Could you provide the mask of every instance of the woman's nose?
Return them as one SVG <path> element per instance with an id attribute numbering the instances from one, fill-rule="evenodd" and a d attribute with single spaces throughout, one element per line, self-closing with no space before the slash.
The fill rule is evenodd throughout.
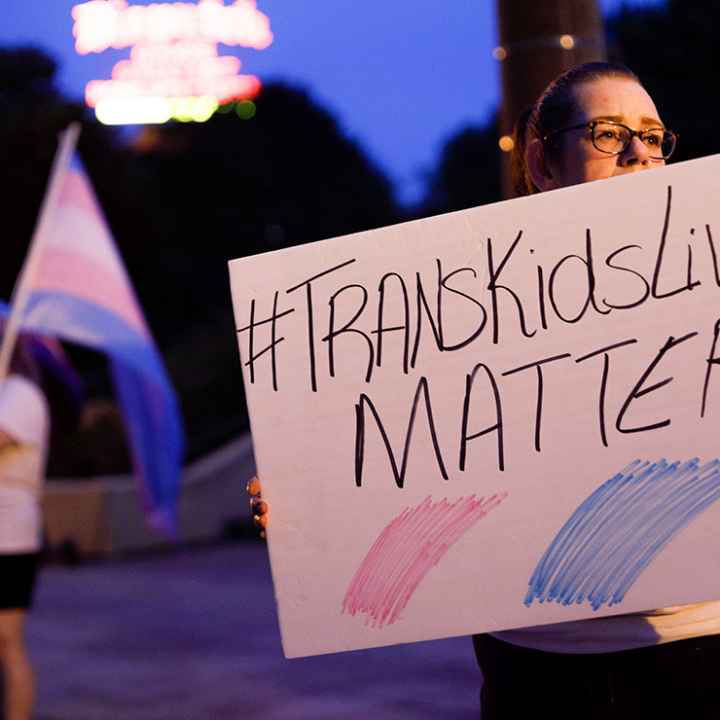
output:
<path id="1" fill-rule="evenodd" d="M 637 136 L 633 136 L 628 146 L 619 157 L 621 165 L 631 165 L 638 164 L 649 165 L 652 161 L 650 154 L 650 148 Z"/>

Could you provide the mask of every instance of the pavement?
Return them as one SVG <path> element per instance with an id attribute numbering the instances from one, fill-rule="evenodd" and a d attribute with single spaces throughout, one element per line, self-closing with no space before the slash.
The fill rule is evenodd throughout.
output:
<path id="1" fill-rule="evenodd" d="M 39 678 L 35 720 L 282 720 L 373 720 L 478 719 L 480 677 L 468 638 L 457 638 L 285 661 L 281 648 L 266 549 L 261 541 L 247 539 L 239 542 L 177 550 L 73 567 L 55 565 L 43 568 L 28 625 L 29 648 Z"/>

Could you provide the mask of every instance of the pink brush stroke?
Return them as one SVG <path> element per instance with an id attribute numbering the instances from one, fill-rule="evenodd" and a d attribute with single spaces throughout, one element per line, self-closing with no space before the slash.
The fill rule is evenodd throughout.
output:
<path id="1" fill-rule="evenodd" d="M 434 504 L 429 496 L 414 508 L 407 508 L 387 525 L 369 550 L 347 589 L 342 606 L 342 612 L 355 616 L 358 612 L 366 614 L 365 624 L 379 629 L 397 621 L 417 587 L 433 566 L 436 566 L 453 544 L 478 521 L 499 505 L 507 497 L 507 493 L 499 493 L 487 498 L 477 499 L 474 495 L 449 503 L 446 498 Z"/>

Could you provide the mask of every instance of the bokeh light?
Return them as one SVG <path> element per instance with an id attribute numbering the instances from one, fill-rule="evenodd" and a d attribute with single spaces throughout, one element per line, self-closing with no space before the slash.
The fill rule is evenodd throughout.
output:
<path id="1" fill-rule="evenodd" d="M 171 109 L 167 99 L 159 97 L 129 97 L 127 98 L 109 98 L 99 101 L 95 108 L 96 117 L 102 123 L 106 125 L 139 124 L 157 124 L 164 123 L 170 120 L 172 115 Z"/>
<path id="2" fill-rule="evenodd" d="M 133 97 L 104 99 L 96 105 L 96 116 L 101 123 L 108 125 L 133 124 L 161 124 L 173 119 L 183 122 L 206 122 L 218 108 L 218 103 L 216 99 L 210 96 L 200 96 L 198 97 L 178 97 L 174 98 L 154 97 Z"/>
<path id="3" fill-rule="evenodd" d="M 493 57 L 498 61 L 504 61 L 507 57 L 507 52 L 505 48 L 501 46 L 493 48 L 492 53 Z"/>
<path id="4" fill-rule="evenodd" d="M 239 117 L 244 120 L 248 120 L 253 118 L 256 114 L 256 106 L 254 102 L 250 100 L 242 100 L 236 103 L 236 112 Z"/>
<path id="5" fill-rule="evenodd" d="M 513 138 L 509 135 L 504 135 L 499 138 L 498 144 L 500 148 L 504 152 L 511 152 L 514 148 L 514 142 Z"/>

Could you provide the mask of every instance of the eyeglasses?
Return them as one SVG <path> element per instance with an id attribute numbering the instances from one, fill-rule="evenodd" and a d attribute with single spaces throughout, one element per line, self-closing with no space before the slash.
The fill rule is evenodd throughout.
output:
<path id="1" fill-rule="evenodd" d="M 657 160 L 670 158 L 675 148 L 678 135 L 670 130 L 660 127 L 637 131 L 623 124 L 607 120 L 594 120 L 589 122 L 553 131 L 543 137 L 543 142 L 560 133 L 583 128 L 590 129 L 593 146 L 601 152 L 611 155 L 618 155 L 624 152 L 629 146 L 633 137 L 637 137 L 650 151 L 649 158 Z"/>

